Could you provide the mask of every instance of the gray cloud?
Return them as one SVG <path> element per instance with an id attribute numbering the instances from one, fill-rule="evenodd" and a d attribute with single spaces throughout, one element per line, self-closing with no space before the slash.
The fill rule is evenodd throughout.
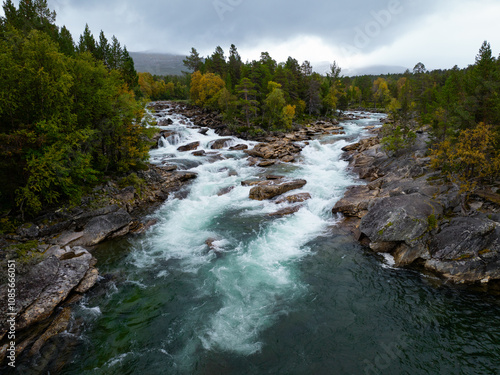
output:
<path id="1" fill-rule="evenodd" d="M 469 5 L 479 8 L 483 5 L 494 5 L 496 0 L 440 0 L 365 0 L 335 1 L 313 0 L 94 0 L 48 0 L 49 7 L 58 13 L 57 24 L 65 24 L 77 39 L 87 22 L 95 36 L 102 29 L 109 38 L 114 34 L 131 51 L 146 51 L 171 52 L 185 54 L 194 46 L 203 54 L 210 54 L 218 44 L 226 51 L 233 42 L 244 56 L 245 49 L 258 49 L 260 45 L 265 45 L 273 57 L 272 46 L 286 45 L 302 36 L 317 37 L 325 48 L 351 50 L 365 57 L 396 44 L 400 47 L 401 62 L 385 61 L 391 65 L 402 64 L 404 55 L 412 55 L 408 58 L 417 63 L 419 52 L 426 57 L 429 51 L 414 51 L 401 40 L 406 35 L 422 31 L 422 37 L 445 40 L 449 35 L 467 27 L 477 29 L 483 27 L 481 19 L 471 19 L 467 25 L 447 24 L 447 13 L 460 5 Z M 437 29 L 439 35 L 427 35 L 425 28 L 434 27 L 438 22 L 443 22 L 443 29 Z M 436 56 L 436 64 L 447 64 L 443 56 Z M 311 50 L 311 56 L 321 56 L 321 51 Z M 493 39 L 497 35 L 484 35 L 483 39 Z M 294 56 L 295 48 L 291 45 L 289 55 Z M 325 53 L 324 60 L 331 60 L 331 54 Z M 473 40 L 471 44 L 480 46 L 480 41 Z M 454 52 L 458 50 L 460 43 L 456 43 Z M 394 58 L 397 53 L 387 53 Z"/>
<path id="2" fill-rule="evenodd" d="M 405 26 L 432 11 L 434 1 L 426 0 L 394 0 L 390 1 L 352 0 L 348 2 L 327 2 L 323 0 L 277 1 L 253 0 L 174 0 L 166 1 L 144 0 L 140 1 L 124 0 L 108 0 L 104 1 L 90 0 L 53 0 L 48 3 L 58 12 L 59 20 L 66 24 L 74 34 L 82 31 L 72 29 L 72 24 L 81 25 L 85 20 L 91 24 L 95 20 L 105 21 L 99 27 L 103 29 L 117 30 L 113 33 L 127 35 L 131 40 L 124 41 L 135 49 L 140 49 L 142 45 L 165 51 L 171 49 L 187 51 L 192 44 L 209 44 L 214 47 L 219 44 L 245 44 L 254 43 L 260 39 L 271 37 L 278 41 L 284 41 L 298 35 L 316 35 L 331 43 L 351 42 L 354 37 L 356 27 L 362 28 L 368 23 L 374 20 L 373 12 L 387 12 L 390 3 L 394 3 L 403 10 L 395 15 L 391 15 L 391 21 L 372 48 L 389 40 L 395 35 L 393 31 Z M 129 15 L 124 20 L 123 13 L 125 8 Z"/>

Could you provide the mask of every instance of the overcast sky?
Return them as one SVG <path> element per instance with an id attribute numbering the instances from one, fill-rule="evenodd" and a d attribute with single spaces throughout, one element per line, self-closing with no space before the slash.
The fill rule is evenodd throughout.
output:
<path id="1" fill-rule="evenodd" d="M 48 0 L 49 7 L 57 12 L 56 22 L 59 26 L 66 25 L 77 41 L 87 22 L 96 37 L 102 29 L 109 39 L 113 35 L 132 52 L 152 51 L 188 54 L 192 46 L 203 56 L 210 55 L 219 44 L 227 54 L 231 43 L 235 44 L 244 60 L 258 59 L 262 51 L 266 51 L 279 62 L 291 56 L 300 61 L 329 62 L 336 60 L 344 70 L 374 65 L 404 66 L 412 69 L 417 62 L 423 62 L 428 69 L 464 67 L 472 63 L 483 41 L 488 39 L 496 56 L 500 48 L 500 0 L 360 0 L 338 1 L 312 0 Z"/>

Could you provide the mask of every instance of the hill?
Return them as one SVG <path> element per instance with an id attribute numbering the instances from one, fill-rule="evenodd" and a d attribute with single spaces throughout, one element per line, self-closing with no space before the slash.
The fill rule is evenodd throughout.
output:
<path id="1" fill-rule="evenodd" d="M 136 71 L 139 72 L 148 72 L 154 75 L 181 75 L 183 71 L 187 71 L 186 67 L 183 64 L 183 60 L 187 57 L 183 55 L 168 54 L 164 53 L 131 52 L 130 55 L 133 58 Z"/>

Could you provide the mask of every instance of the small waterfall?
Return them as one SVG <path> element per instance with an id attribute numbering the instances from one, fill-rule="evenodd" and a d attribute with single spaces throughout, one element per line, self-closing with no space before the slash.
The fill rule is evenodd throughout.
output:
<path id="1" fill-rule="evenodd" d="M 177 145 L 181 143 L 181 138 L 179 134 L 174 133 L 174 134 L 169 135 L 166 139 L 167 143 L 171 145 Z"/>
<path id="2" fill-rule="evenodd" d="M 165 139 L 162 135 L 158 141 L 158 147 L 160 148 L 164 148 L 168 146 L 169 144 L 167 140 L 168 139 Z"/>

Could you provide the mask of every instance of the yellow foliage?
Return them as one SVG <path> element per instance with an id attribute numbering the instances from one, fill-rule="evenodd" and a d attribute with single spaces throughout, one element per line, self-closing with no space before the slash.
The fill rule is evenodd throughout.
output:
<path id="1" fill-rule="evenodd" d="M 138 73 L 139 79 L 138 81 L 140 89 L 144 96 L 150 98 L 156 98 L 167 92 L 167 86 L 163 80 L 156 81 L 151 74 L 146 72 L 147 73 Z"/>
<path id="2" fill-rule="evenodd" d="M 296 107 L 295 105 L 285 105 L 287 106 L 283 107 L 282 113 L 282 117 L 284 122 L 287 129 L 291 128 L 292 124 L 292 121 L 295 115 L 295 111 Z"/>
<path id="3" fill-rule="evenodd" d="M 221 90 L 225 88 L 225 83 L 222 78 L 217 75 L 210 73 L 203 74 L 197 71 L 192 74 L 191 82 L 191 86 L 190 93 L 191 99 L 196 105 L 203 106 L 208 106 L 212 105 L 218 94 Z"/>
<path id="4" fill-rule="evenodd" d="M 473 192 L 479 182 L 487 178 L 494 178 L 500 174 L 500 156 L 494 145 L 495 137 L 491 126 L 480 123 L 473 129 L 468 129 L 461 132 L 456 142 L 452 144 L 448 139 L 439 144 L 438 148 L 434 150 L 431 156 L 431 165 L 433 168 L 440 169 L 447 174 L 450 180 L 458 185 L 462 193 L 469 193 Z"/>

